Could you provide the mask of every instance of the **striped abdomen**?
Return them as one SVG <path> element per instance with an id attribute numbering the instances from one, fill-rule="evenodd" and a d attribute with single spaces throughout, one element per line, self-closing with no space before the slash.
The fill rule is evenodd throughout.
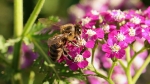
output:
<path id="1" fill-rule="evenodd" d="M 63 53 L 63 50 L 62 45 L 54 44 L 49 47 L 50 56 L 53 61 L 55 61 L 59 60 Z"/>

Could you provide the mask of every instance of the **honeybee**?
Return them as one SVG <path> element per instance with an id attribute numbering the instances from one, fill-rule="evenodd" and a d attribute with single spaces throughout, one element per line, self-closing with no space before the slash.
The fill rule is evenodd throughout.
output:
<path id="1" fill-rule="evenodd" d="M 63 34 L 68 34 L 68 40 L 70 41 L 75 40 L 79 40 L 79 38 L 81 34 L 81 25 L 77 24 L 73 25 L 75 24 L 66 24 L 61 26 L 60 27 L 60 32 Z"/>
<path id="2" fill-rule="evenodd" d="M 72 60 L 71 56 L 68 54 L 68 51 L 66 47 L 66 43 L 68 42 L 72 43 L 72 44 L 77 46 L 77 44 L 72 41 L 76 41 L 80 38 L 81 32 L 81 26 L 77 24 L 73 25 L 75 24 L 67 24 L 65 25 L 60 26 L 60 33 L 62 34 L 59 34 L 49 39 L 48 40 L 48 44 L 49 48 L 50 56 L 53 61 L 55 61 L 59 60 L 62 55 L 66 57 L 70 60 Z"/>

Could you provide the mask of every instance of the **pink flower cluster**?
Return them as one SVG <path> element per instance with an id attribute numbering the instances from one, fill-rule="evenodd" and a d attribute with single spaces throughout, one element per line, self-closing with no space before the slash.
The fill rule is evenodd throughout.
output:
<path id="1" fill-rule="evenodd" d="M 76 70 L 79 68 L 84 68 L 88 65 L 88 61 L 85 59 L 88 58 L 91 56 L 91 51 L 90 53 L 89 49 L 93 49 L 95 44 L 100 44 L 101 46 L 102 44 L 101 49 L 104 53 L 104 56 L 110 58 L 115 58 L 120 59 L 125 56 L 125 48 L 127 48 L 127 47 L 138 39 L 144 39 L 144 40 L 149 42 L 150 44 L 150 27 L 149 29 L 150 23 L 150 6 L 149 8 L 143 11 L 139 10 L 130 10 L 126 11 L 116 10 L 111 10 L 103 12 L 94 11 L 94 10 L 88 13 L 83 17 L 79 23 L 81 24 L 82 28 L 82 34 L 80 38 L 79 42 L 77 42 L 80 46 L 77 47 L 77 46 L 71 44 L 67 44 L 66 48 L 68 48 L 69 52 L 68 52 L 72 59 L 73 60 L 70 60 L 63 56 L 61 58 L 59 61 L 61 61 L 65 60 L 67 64 L 72 70 Z"/>
<path id="2" fill-rule="evenodd" d="M 149 12 L 150 8 L 149 8 L 144 11 L 138 10 L 137 11 L 135 10 L 124 11 L 118 10 L 105 11 L 105 12 L 92 11 L 86 14 L 80 23 L 81 23 L 82 27 L 82 38 L 86 41 L 85 46 L 88 48 L 93 48 L 95 43 L 95 41 L 97 41 L 102 44 L 102 49 L 105 53 L 105 57 L 106 56 L 110 58 L 114 58 L 114 57 L 119 59 L 123 57 L 125 54 L 125 48 L 132 43 L 137 39 L 141 39 L 143 38 L 149 42 L 150 42 L 150 33 L 149 35 L 150 30 L 149 25 L 150 27 L 150 21 Z"/>

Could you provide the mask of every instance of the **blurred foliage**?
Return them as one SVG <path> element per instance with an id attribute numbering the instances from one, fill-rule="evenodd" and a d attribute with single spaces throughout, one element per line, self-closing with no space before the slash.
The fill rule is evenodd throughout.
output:
<path id="1" fill-rule="evenodd" d="M 0 14 L 0 35 L 1 35 L 5 36 L 3 37 L 7 39 L 9 38 L 12 38 L 13 34 L 13 0 L 0 0 L 0 9 L 2 12 Z M 67 13 L 68 15 L 67 11 L 68 7 L 69 7 L 73 4 L 75 4 L 79 2 L 79 0 L 46 0 L 43 8 L 42 9 L 41 14 L 40 12 L 39 18 L 42 17 L 47 17 L 53 15 L 61 17 L 59 18 L 67 19 Z M 24 24 L 25 24 L 29 17 L 31 13 L 32 12 L 35 5 L 37 1 L 38 0 L 22 0 L 24 1 L 23 5 L 24 7 L 23 12 L 24 10 Z"/>
<path id="2" fill-rule="evenodd" d="M 13 29 L 13 3 L 9 2 L 11 1 L 5 0 L 0 0 L 0 12 L 1 10 L 0 15 L 0 33 L 2 36 L 3 34 L 5 38 L 8 38 L 12 36 L 13 32 L 12 33 Z"/>

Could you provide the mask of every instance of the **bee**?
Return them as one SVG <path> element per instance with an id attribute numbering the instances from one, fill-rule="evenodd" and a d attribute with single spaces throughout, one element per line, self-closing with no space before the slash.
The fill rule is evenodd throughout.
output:
<path id="1" fill-rule="evenodd" d="M 48 44 L 49 48 L 50 56 L 53 61 L 55 61 L 59 60 L 62 55 L 67 56 L 67 52 L 65 48 L 65 47 L 67 40 L 67 35 L 63 34 L 58 34 L 60 35 L 57 35 L 49 39 L 48 40 Z"/>
<path id="2" fill-rule="evenodd" d="M 72 60 L 71 56 L 68 54 L 68 51 L 66 47 L 66 44 L 70 42 L 71 43 L 76 46 L 78 46 L 77 44 L 72 41 L 76 41 L 80 38 L 81 32 L 81 26 L 77 24 L 66 24 L 61 26 L 60 27 L 60 34 L 56 35 L 53 37 L 49 39 L 48 40 L 48 44 L 49 48 L 50 56 L 53 61 L 55 61 L 59 60 L 62 55 L 66 57 L 70 60 Z"/>
<path id="3" fill-rule="evenodd" d="M 81 25 L 79 24 L 66 24 L 61 26 L 60 27 L 60 32 L 63 34 L 67 34 L 68 36 L 67 37 L 69 42 L 73 44 L 74 45 L 80 47 L 75 43 L 74 42 L 74 41 L 78 42 L 80 40 L 80 36 L 82 32 L 81 31 Z"/>

